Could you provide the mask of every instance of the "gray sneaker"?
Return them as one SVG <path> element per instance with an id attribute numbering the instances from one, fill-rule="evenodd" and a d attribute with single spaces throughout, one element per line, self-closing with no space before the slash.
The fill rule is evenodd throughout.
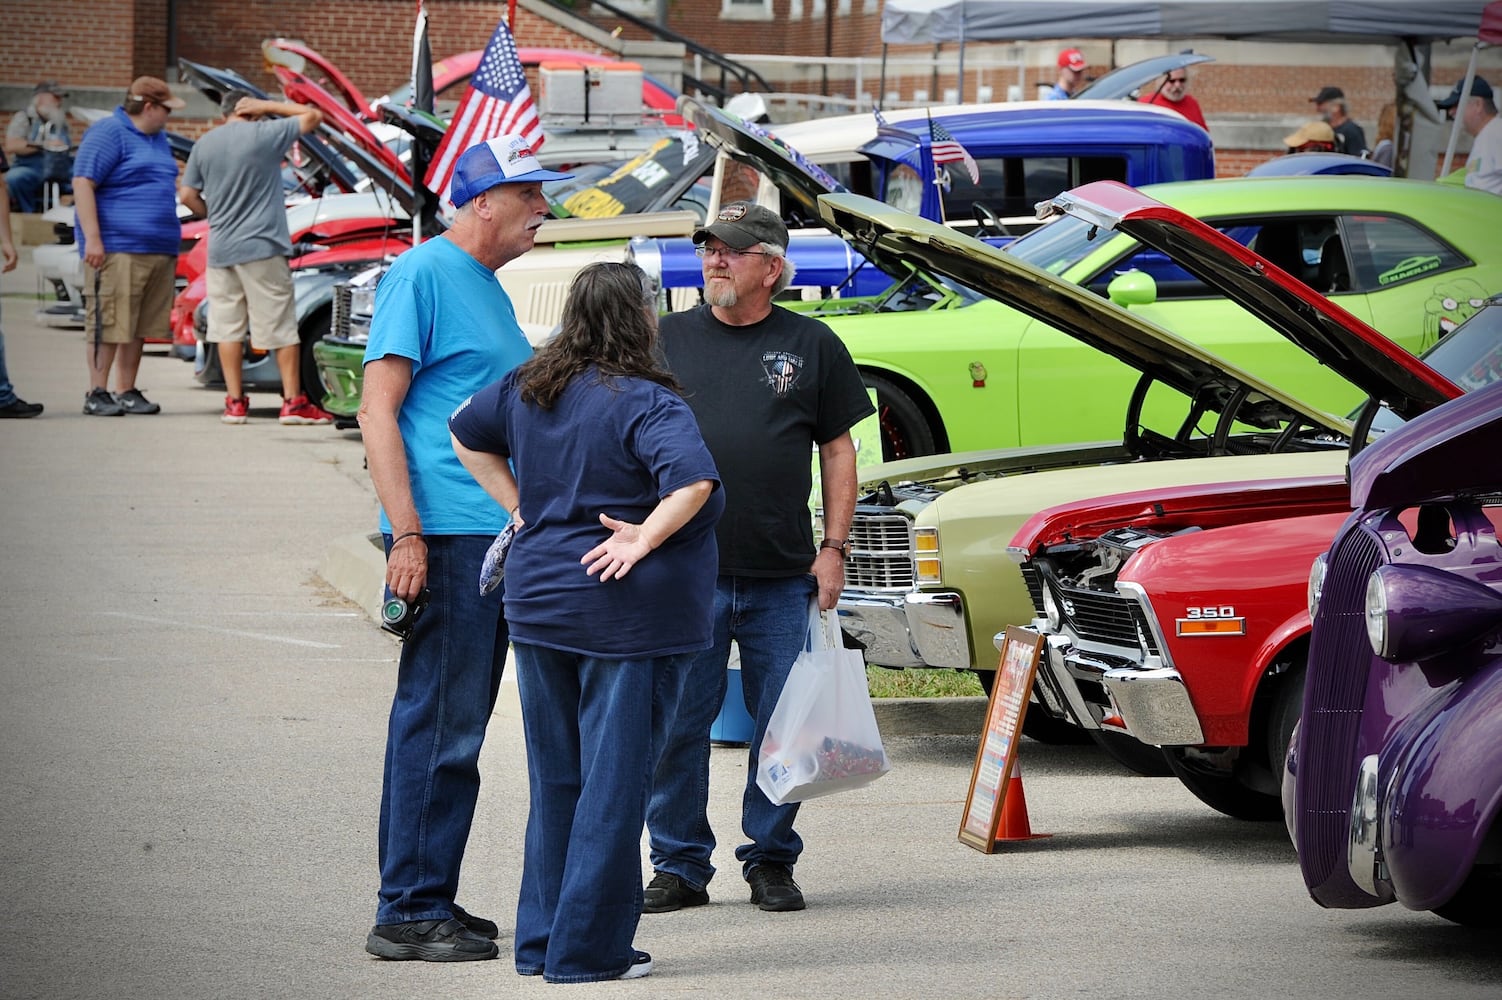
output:
<path id="1" fill-rule="evenodd" d="M 139 389 L 133 387 L 125 392 L 117 394 L 113 397 L 126 414 L 154 414 L 159 413 L 161 409 L 160 405 L 150 401 L 143 395 Z"/>
<path id="2" fill-rule="evenodd" d="M 90 390 L 86 395 L 83 411 L 84 415 L 107 416 L 117 416 L 125 414 L 125 408 L 105 389 L 96 388 Z"/>

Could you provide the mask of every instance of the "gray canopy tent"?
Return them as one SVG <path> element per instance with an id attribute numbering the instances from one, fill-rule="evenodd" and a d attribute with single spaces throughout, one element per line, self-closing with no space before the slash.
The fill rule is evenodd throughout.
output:
<path id="1" fill-rule="evenodd" d="M 965 43 L 1072 38 L 1212 37 L 1234 39 L 1398 45 L 1394 74 L 1399 114 L 1397 146 L 1403 152 L 1402 133 L 1411 131 L 1411 115 L 1415 111 L 1438 123 L 1441 119 L 1429 96 L 1426 79 L 1429 42 L 1478 35 L 1484 9 L 1495 0 L 1176 0 L 885 0 L 882 17 L 883 54 L 890 44 L 958 44 L 959 78 L 963 88 Z M 1406 155 L 1401 151 L 1394 172 L 1407 173 Z M 1456 134 L 1452 129 L 1450 151 Z"/>

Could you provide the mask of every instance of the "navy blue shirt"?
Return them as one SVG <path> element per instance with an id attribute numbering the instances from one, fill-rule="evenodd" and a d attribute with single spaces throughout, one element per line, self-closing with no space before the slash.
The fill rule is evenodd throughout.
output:
<path id="1" fill-rule="evenodd" d="M 718 560 L 714 528 L 724 508 L 718 473 L 689 408 L 673 391 L 644 379 L 602 378 L 593 370 L 574 379 L 549 410 L 521 401 L 513 372 L 473 396 L 449 419 L 450 430 L 465 447 L 510 458 L 520 493 L 521 527 L 505 566 L 505 614 L 513 640 L 602 658 L 637 659 L 695 651 L 709 647 Z M 664 495 L 706 479 L 717 487 L 692 519 L 631 569 L 624 579 L 605 581 L 587 574 L 580 558 L 611 535 L 598 519 L 601 513 L 640 525 Z"/>

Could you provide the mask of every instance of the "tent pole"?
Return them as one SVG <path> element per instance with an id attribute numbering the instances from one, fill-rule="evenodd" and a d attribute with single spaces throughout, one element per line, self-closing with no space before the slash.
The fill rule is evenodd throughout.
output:
<path id="1" fill-rule="evenodd" d="M 880 80 L 875 102 L 877 107 L 881 107 L 885 100 L 886 89 L 885 88 L 888 48 L 887 43 L 883 42 L 882 47 L 880 76 Z"/>

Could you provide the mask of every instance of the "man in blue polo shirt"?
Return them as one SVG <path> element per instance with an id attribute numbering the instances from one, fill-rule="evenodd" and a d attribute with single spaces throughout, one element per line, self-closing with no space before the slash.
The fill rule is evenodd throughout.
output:
<path id="1" fill-rule="evenodd" d="M 168 332 L 181 228 L 176 215 L 177 166 L 163 131 L 173 111 L 186 106 L 160 78 L 140 77 L 133 82 L 122 105 L 87 130 L 76 155 L 73 181 L 79 249 L 83 259 L 90 382 L 83 413 L 101 416 L 158 413 L 160 406 L 147 400 L 135 384 L 146 335 Z M 110 371 L 118 355 L 113 396 L 107 388 Z"/>

